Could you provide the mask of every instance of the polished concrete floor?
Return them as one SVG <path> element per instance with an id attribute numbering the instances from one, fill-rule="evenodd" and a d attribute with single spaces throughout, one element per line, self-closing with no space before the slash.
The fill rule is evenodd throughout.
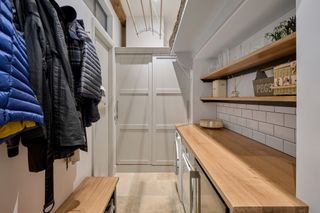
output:
<path id="1" fill-rule="evenodd" d="M 184 213 L 183 208 L 179 200 L 176 187 L 176 177 L 174 173 L 117 173 L 117 175 L 120 179 L 117 188 L 117 209 L 118 213 Z"/>

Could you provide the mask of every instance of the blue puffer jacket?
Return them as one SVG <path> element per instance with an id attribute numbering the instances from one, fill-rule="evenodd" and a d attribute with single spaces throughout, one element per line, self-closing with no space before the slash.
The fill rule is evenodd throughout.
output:
<path id="1" fill-rule="evenodd" d="M 22 121 L 26 120 L 33 121 L 40 123 L 43 123 L 43 114 L 40 106 L 30 85 L 29 78 L 29 68 L 27 58 L 25 41 L 22 37 L 16 30 L 13 23 L 12 5 L 10 0 L 0 0 L 0 125 L 3 125 L 11 121 Z"/>

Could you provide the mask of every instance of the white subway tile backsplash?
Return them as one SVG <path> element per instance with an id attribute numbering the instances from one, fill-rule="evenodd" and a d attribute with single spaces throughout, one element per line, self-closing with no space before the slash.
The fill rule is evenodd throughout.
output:
<path id="1" fill-rule="evenodd" d="M 296 144 L 292 143 L 288 141 L 284 141 L 284 150 L 283 150 L 285 153 L 294 157 L 296 157 Z"/>
<path id="2" fill-rule="evenodd" d="M 284 107 L 260 105 L 253 105 L 225 103 L 217 103 L 217 118 L 223 120 L 225 127 L 231 130 L 262 143 L 295 157 L 296 147 L 295 142 L 296 114 L 296 108 L 292 107 Z"/>
<path id="3" fill-rule="evenodd" d="M 242 127 L 242 129 L 241 134 L 247 137 L 252 138 L 253 130 L 245 127 Z"/>
<path id="4" fill-rule="evenodd" d="M 266 135 L 257 131 L 253 131 L 253 133 L 252 138 L 257 141 L 264 144 L 266 143 Z"/>
<path id="5" fill-rule="evenodd" d="M 259 123 L 259 128 L 258 128 L 260 132 L 265 133 L 271 135 L 273 135 L 274 131 L 273 125 L 271 124 L 260 122 Z"/>
<path id="6" fill-rule="evenodd" d="M 237 108 L 234 108 L 233 113 L 233 115 L 238 116 L 240 117 L 241 115 L 241 109 Z"/>
<path id="7" fill-rule="evenodd" d="M 233 112 L 234 108 L 227 107 L 225 111 L 225 113 L 229 114 L 233 114 Z"/>
<path id="8" fill-rule="evenodd" d="M 240 134 L 242 133 L 242 127 L 238 125 L 234 125 L 234 131 Z"/>
<path id="9" fill-rule="evenodd" d="M 259 108 L 259 106 L 257 105 L 247 105 L 247 109 L 256 110 L 260 109 Z"/>
<path id="10" fill-rule="evenodd" d="M 279 126 L 275 126 L 274 129 L 274 136 L 287 140 L 293 142 L 295 142 L 295 130 L 291 128 L 283 127 Z"/>
<path id="11" fill-rule="evenodd" d="M 259 121 L 261 121 L 265 122 L 266 120 L 266 112 L 258 111 L 253 111 L 253 119 Z"/>
<path id="12" fill-rule="evenodd" d="M 294 107 L 281 107 L 277 106 L 276 108 L 275 106 L 275 112 L 290 114 L 296 114 L 296 108 Z"/>
<path id="13" fill-rule="evenodd" d="M 275 107 L 273 106 L 260 105 L 259 108 L 260 111 L 264 111 L 273 112 L 275 111 Z"/>
<path id="14" fill-rule="evenodd" d="M 252 110 L 247 110 L 243 109 L 242 112 L 242 117 L 252 119 Z"/>
<path id="15" fill-rule="evenodd" d="M 230 103 L 225 103 L 224 106 L 227 107 L 236 107 L 236 104 Z"/>
<path id="16" fill-rule="evenodd" d="M 280 125 L 284 125 L 284 115 L 281 113 L 277 113 L 267 112 L 267 122 L 270 123 Z"/>
<path id="17" fill-rule="evenodd" d="M 246 123 L 246 119 L 244 118 L 238 117 L 237 122 L 238 124 L 242 126 L 246 126 L 247 124 Z"/>
<path id="18" fill-rule="evenodd" d="M 272 136 L 267 135 L 266 140 L 266 144 L 271 147 L 280 151 L 283 151 L 284 150 L 283 146 L 284 146 L 283 144 L 283 140 Z"/>
<path id="19" fill-rule="evenodd" d="M 258 121 L 247 119 L 247 127 L 254 130 L 258 130 Z"/>
<path id="20" fill-rule="evenodd" d="M 296 128 L 296 115 L 288 114 L 283 115 L 285 116 L 285 126 L 288 127 L 297 129 Z"/>
<path id="21" fill-rule="evenodd" d="M 246 109 L 246 105 L 244 104 L 237 104 L 237 108 L 244 109 Z"/>
<path id="22" fill-rule="evenodd" d="M 230 121 L 231 122 L 235 124 L 237 123 L 238 117 L 230 115 L 229 117 Z"/>
<path id="23" fill-rule="evenodd" d="M 229 114 L 222 114 L 222 120 L 229 121 L 230 121 L 229 118 Z"/>
<path id="24" fill-rule="evenodd" d="M 226 122 L 223 122 L 224 127 L 230 129 L 231 127 L 231 122 L 224 121 Z"/>

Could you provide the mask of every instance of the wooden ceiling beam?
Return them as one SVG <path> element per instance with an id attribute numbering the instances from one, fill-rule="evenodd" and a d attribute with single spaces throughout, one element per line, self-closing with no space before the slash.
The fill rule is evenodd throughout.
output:
<path id="1" fill-rule="evenodd" d="M 110 0 L 111 3 L 119 19 L 122 26 L 125 26 L 126 24 L 126 16 L 122 5 L 120 0 Z"/>

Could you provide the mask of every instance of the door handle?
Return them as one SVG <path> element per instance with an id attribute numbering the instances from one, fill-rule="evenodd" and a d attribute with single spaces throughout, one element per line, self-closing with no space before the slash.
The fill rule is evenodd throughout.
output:
<path id="1" fill-rule="evenodd" d="M 117 121 L 118 121 L 119 116 L 118 118 L 119 115 L 118 114 L 118 108 L 119 102 L 120 101 L 116 100 L 115 113 L 114 120 Z"/>

